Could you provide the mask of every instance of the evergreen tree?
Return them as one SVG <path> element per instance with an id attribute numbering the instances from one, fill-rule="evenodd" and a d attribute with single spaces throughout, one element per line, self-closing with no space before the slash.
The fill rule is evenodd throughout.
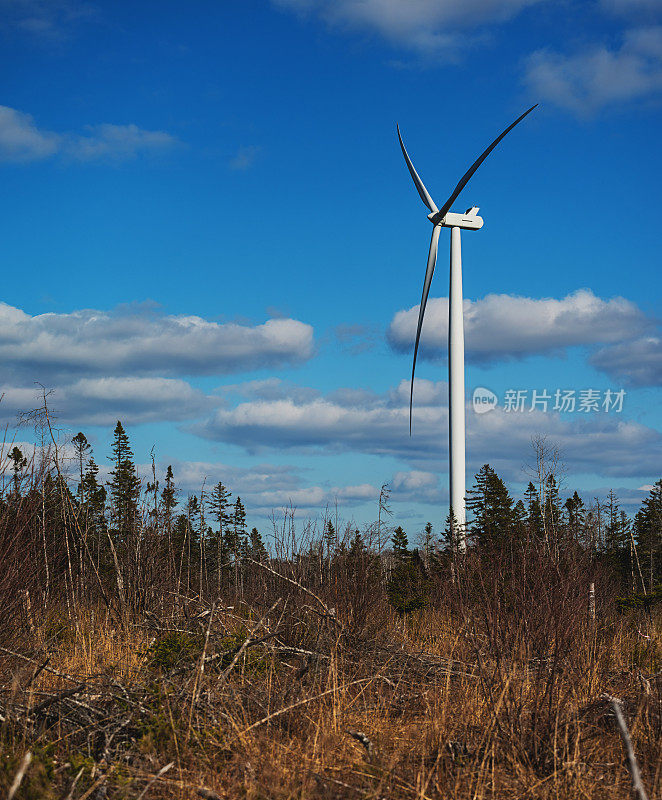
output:
<path id="1" fill-rule="evenodd" d="M 178 504 L 177 497 L 177 492 L 174 481 L 174 474 L 170 464 L 167 468 L 164 487 L 161 493 L 161 505 L 164 523 L 168 534 L 172 530 L 174 510 Z"/>
<path id="2" fill-rule="evenodd" d="M 399 525 L 393 532 L 391 541 L 396 563 L 386 587 L 389 601 L 395 610 L 401 615 L 427 606 L 430 588 L 429 580 L 422 560 L 417 550 L 409 551 L 407 535 Z"/>
<path id="3" fill-rule="evenodd" d="M 323 538 L 327 551 L 327 557 L 329 560 L 335 551 L 337 546 L 337 534 L 331 520 L 328 520 L 324 528 Z"/>
<path id="4" fill-rule="evenodd" d="M 138 501 L 140 486 L 136 471 L 129 440 L 119 420 L 114 430 L 111 460 L 115 466 L 110 474 L 112 478 L 110 482 L 111 516 L 114 530 L 121 540 L 126 540 L 131 533 L 136 531 L 138 523 Z"/>
<path id="5" fill-rule="evenodd" d="M 174 481 L 174 475 L 170 464 L 167 468 L 164 487 L 161 493 L 161 503 L 163 511 L 164 522 L 172 524 L 173 512 L 177 504 L 176 493 L 177 492 Z"/>
<path id="6" fill-rule="evenodd" d="M 17 499 L 20 495 L 20 489 L 22 474 L 25 469 L 28 465 L 28 462 L 23 453 L 16 445 L 9 453 L 9 458 L 12 462 L 13 480 L 13 493 Z"/>
<path id="7" fill-rule="evenodd" d="M 575 491 L 572 496 L 565 501 L 564 506 L 566 515 L 565 524 L 567 535 L 573 542 L 577 543 L 582 540 L 586 519 L 586 511 L 584 503 L 576 491 Z"/>
<path id="8" fill-rule="evenodd" d="M 521 543 L 525 540 L 526 536 L 527 522 L 527 514 L 525 506 L 522 500 L 520 498 L 515 504 L 512 515 L 512 526 L 514 539 Z"/>
<path id="9" fill-rule="evenodd" d="M 250 533 L 250 557 L 256 561 L 263 563 L 268 560 L 268 554 L 260 534 L 257 528 L 253 527 Z"/>
<path id="10" fill-rule="evenodd" d="M 81 483 L 81 495 L 85 510 L 84 517 L 87 529 L 93 530 L 100 534 L 105 528 L 105 518 L 106 488 L 98 482 L 99 469 L 91 454 L 88 459 Z"/>
<path id="11" fill-rule="evenodd" d="M 648 584 L 649 591 L 653 591 L 654 584 L 659 581 L 662 565 L 662 479 L 659 479 L 653 486 L 647 498 L 643 501 L 642 506 L 636 515 L 634 523 L 635 535 L 641 561 L 641 566 Z"/>
<path id="12" fill-rule="evenodd" d="M 475 480 L 475 487 L 467 493 L 467 509 L 473 514 L 472 534 L 477 537 L 479 545 L 486 548 L 498 547 L 510 543 L 513 531 L 513 523 L 512 500 L 504 484 L 489 464 L 485 464 L 477 474 Z"/>
<path id="13" fill-rule="evenodd" d="M 445 523 L 445 527 L 441 537 L 441 540 L 445 546 L 445 550 L 449 552 L 453 555 L 457 553 L 459 542 L 457 521 L 453 512 L 452 508 L 450 508 Z"/>
<path id="14" fill-rule="evenodd" d="M 542 514 L 539 495 L 532 482 L 529 482 L 524 494 L 525 503 L 526 503 L 527 516 L 526 523 L 529 534 L 533 539 L 541 539 L 544 535 L 544 531 Z"/>
<path id="15" fill-rule="evenodd" d="M 209 505 L 210 511 L 217 524 L 217 529 L 212 536 L 216 566 L 218 590 L 222 587 L 224 566 L 228 561 L 230 550 L 228 546 L 227 533 L 231 524 L 231 518 L 228 512 L 230 495 L 223 483 L 219 481 L 213 488 L 209 496 Z"/>
<path id="16" fill-rule="evenodd" d="M 349 551 L 349 555 L 351 558 L 355 558 L 361 555 L 365 552 L 365 546 L 362 539 L 361 535 L 358 529 L 354 531 L 354 536 L 351 542 Z"/>
<path id="17" fill-rule="evenodd" d="M 423 549 L 424 553 L 424 560 L 427 566 L 430 563 L 432 556 L 433 527 L 431 522 L 428 521 L 425 526 L 424 531 Z"/>
<path id="18" fill-rule="evenodd" d="M 240 545 L 246 536 L 246 512 L 240 497 L 237 497 L 234 507 L 233 520 L 233 526 L 235 543 L 235 552 L 237 552 Z"/>
<path id="19" fill-rule="evenodd" d="M 543 516 L 544 528 L 550 542 L 554 542 L 554 546 L 557 547 L 560 530 L 560 520 L 561 516 L 560 507 L 560 500 L 558 486 L 554 474 L 549 474 L 544 485 L 544 512 Z"/>
<path id="20" fill-rule="evenodd" d="M 617 498 L 612 489 L 608 494 L 607 515 L 607 520 L 605 530 L 605 551 L 613 563 L 618 563 L 626 548 L 627 543 L 624 539 L 620 516 L 620 509 Z"/>
<path id="21" fill-rule="evenodd" d="M 408 538 L 401 526 L 397 526 L 394 531 L 391 540 L 394 557 L 400 561 L 405 560 L 410 556 Z"/>
<path id="22" fill-rule="evenodd" d="M 79 503 L 83 504 L 83 490 L 84 466 L 90 450 L 90 446 L 85 436 L 82 432 L 79 432 L 73 437 L 72 442 L 79 468 L 79 478 L 78 491 Z"/>

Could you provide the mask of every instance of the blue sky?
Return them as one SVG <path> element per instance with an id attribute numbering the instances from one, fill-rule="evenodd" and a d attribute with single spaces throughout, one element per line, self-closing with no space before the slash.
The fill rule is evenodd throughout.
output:
<path id="1" fill-rule="evenodd" d="M 662 443 L 659 273 L 662 88 L 662 1 L 604 0 L 559 3 L 545 0 L 269 0 L 198 4 L 0 0 L 0 219 L 3 271 L 0 313 L 1 417 L 11 426 L 18 412 L 35 406 L 35 382 L 48 387 L 64 436 L 83 429 L 104 464 L 114 420 L 123 419 L 140 463 L 147 463 L 152 446 L 161 469 L 171 462 L 185 491 L 223 479 L 257 522 L 291 501 L 305 517 L 338 502 L 343 516 L 363 523 L 373 519 L 380 484 L 391 483 L 394 512 L 415 534 L 429 518 L 439 527 L 447 512 L 445 300 L 432 302 L 424 331 L 413 439 L 408 436 L 407 399 L 412 333 L 427 255 L 429 224 L 402 159 L 394 129 L 398 120 L 414 163 L 439 205 L 486 143 L 534 101 L 541 106 L 493 152 L 462 194 L 455 209 L 479 204 L 486 226 L 463 236 L 468 402 L 475 386 L 486 386 L 502 398 L 507 389 L 627 389 L 622 413 L 467 412 L 468 476 L 489 461 L 518 493 L 531 457 L 530 436 L 545 435 L 562 450 L 569 488 L 579 487 L 589 499 L 612 488 L 632 505 L 660 475 Z M 443 233 L 431 298 L 447 295 L 448 232 Z"/>

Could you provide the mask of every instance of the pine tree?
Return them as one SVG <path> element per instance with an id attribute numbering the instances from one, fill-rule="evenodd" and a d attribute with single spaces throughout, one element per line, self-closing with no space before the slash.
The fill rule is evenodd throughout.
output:
<path id="1" fill-rule="evenodd" d="M 215 559 L 217 574 L 217 581 L 218 591 L 222 590 L 223 574 L 230 552 L 227 540 L 227 533 L 231 523 L 231 519 L 228 513 L 230 494 L 220 480 L 213 488 L 209 496 L 209 509 L 217 524 L 217 529 L 213 535 L 213 546 L 215 550 Z"/>
<path id="2" fill-rule="evenodd" d="M 90 446 L 85 436 L 82 432 L 79 432 L 73 437 L 72 442 L 79 468 L 79 478 L 78 491 L 79 503 L 83 504 L 83 488 L 84 466 L 90 450 Z"/>
<path id="3" fill-rule="evenodd" d="M 607 520 L 605 530 L 605 550 L 607 554 L 614 563 L 618 563 L 625 549 L 626 543 L 623 538 L 623 533 L 620 520 L 620 509 L 618 500 L 612 489 L 608 494 L 607 515 Z"/>
<path id="4" fill-rule="evenodd" d="M 174 510 L 178 502 L 176 498 L 177 491 L 175 486 L 172 468 L 169 464 L 167 468 L 164 487 L 161 493 L 161 502 L 163 517 L 167 529 L 172 528 L 173 516 Z"/>
<path id="5" fill-rule="evenodd" d="M 96 533 L 100 536 L 105 529 L 105 518 L 106 488 L 98 482 L 99 469 L 91 454 L 88 459 L 81 483 L 81 495 L 84 506 L 85 528 Z"/>
<path id="6" fill-rule="evenodd" d="M 246 512 L 240 497 L 238 496 L 234 505 L 233 522 L 234 535 L 236 544 L 236 549 L 238 550 L 240 543 L 246 538 Z"/>
<path id="7" fill-rule="evenodd" d="M 512 500 L 504 484 L 489 464 L 485 464 L 475 476 L 475 487 L 467 493 L 467 509 L 473 514 L 472 534 L 477 537 L 479 545 L 486 548 L 500 547 L 511 542 L 513 530 L 513 523 Z"/>
<path id="8" fill-rule="evenodd" d="M 401 561 L 407 559 L 410 555 L 408 538 L 401 526 L 397 526 L 394 531 L 391 540 L 394 557 Z"/>
<path id="9" fill-rule="evenodd" d="M 544 534 L 544 530 L 540 500 L 538 493 L 532 482 L 529 482 L 524 494 L 527 512 L 527 518 L 526 522 L 530 538 L 535 540 L 543 538 Z"/>
<path id="10" fill-rule="evenodd" d="M 323 538 L 327 551 L 327 557 L 329 560 L 335 551 L 337 546 L 337 533 L 330 519 L 328 520 L 324 528 Z"/>
<path id="11" fill-rule="evenodd" d="M 566 500 L 564 507 L 566 514 L 566 531 L 569 538 L 576 543 L 582 540 L 586 518 L 586 511 L 584 503 L 576 491 L 575 491 L 572 496 Z"/>
<path id="12" fill-rule="evenodd" d="M 394 531 L 391 540 L 393 552 L 396 562 L 387 585 L 387 595 L 392 606 L 401 615 L 427 606 L 430 587 L 427 574 L 418 550 L 410 551 L 407 535 L 400 525 Z"/>
<path id="13" fill-rule="evenodd" d="M 433 528 L 432 523 L 428 521 L 425 526 L 424 531 L 424 539 L 423 543 L 424 553 L 424 561 L 426 565 L 429 565 L 431 560 L 432 554 Z"/>
<path id="14" fill-rule="evenodd" d="M 9 458 L 12 462 L 13 480 L 13 493 L 17 499 L 20 495 L 20 488 L 23 469 L 24 471 L 27 466 L 28 462 L 23 453 L 17 446 L 14 446 L 9 454 Z"/>
<path id="15" fill-rule="evenodd" d="M 444 530 L 440 538 L 445 546 L 444 549 L 452 555 L 457 553 L 459 544 L 458 527 L 457 521 L 451 507 L 446 518 Z"/>
<path id="16" fill-rule="evenodd" d="M 174 539 L 174 511 L 178 503 L 177 494 L 172 467 L 170 464 L 166 471 L 164 487 L 161 492 L 160 503 L 162 519 L 167 539 L 168 559 L 170 573 L 173 577 L 176 573 L 176 549 Z"/>
<path id="17" fill-rule="evenodd" d="M 558 486 L 554 474 L 549 474 L 546 480 L 543 489 L 544 493 L 543 518 L 544 528 L 549 541 L 553 543 L 555 550 L 558 556 L 558 541 L 560 529 L 560 500 Z"/>
<path id="18" fill-rule="evenodd" d="M 354 531 L 354 536 L 352 540 L 350 545 L 349 554 L 350 558 L 357 558 L 365 552 L 365 546 L 362 539 L 361 535 L 358 529 Z"/>
<path id="19" fill-rule="evenodd" d="M 111 474 L 110 490 L 113 528 L 121 541 L 125 541 L 132 532 L 136 532 L 138 520 L 138 509 L 137 504 L 140 488 L 129 440 L 119 420 L 114 430 L 114 438 L 112 446 L 113 455 L 110 460 L 115 464 Z"/>
<path id="20" fill-rule="evenodd" d="M 264 564 L 268 559 L 268 554 L 260 534 L 257 528 L 253 527 L 250 533 L 250 550 L 249 548 L 250 557 L 254 560 Z"/>
<path id="21" fill-rule="evenodd" d="M 513 536 L 515 540 L 521 543 L 525 541 L 526 537 L 526 526 L 527 514 L 525 506 L 522 500 L 520 498 L 515 504 L 512 515 Z"/>
<path id="22" fill-rule="evenodd" d="M 659 580 L 662 563 L 662 479 L 659 479 L 653 486 L 647 498 L 643 501 L 641 509 L 636 513 L 634 524 L 635 536 L 642 564 L 642 568 L 647 578 L 649 591 L 653 591 L 654 584 Z"/>

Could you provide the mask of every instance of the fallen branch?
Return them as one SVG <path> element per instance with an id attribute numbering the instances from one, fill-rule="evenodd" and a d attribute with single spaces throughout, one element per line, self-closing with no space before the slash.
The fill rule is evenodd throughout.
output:
<path id="1" fill-rule="evenodd" d="M 7 800 L 13 800 L 13 799 L 21 784 L 32 758 L 32 753 L 28 750 L 24 756 L 19 767 L 19 769 L 10 788 L 7 796 Z"/>
<path id="2" fill-rule="evenodd" d="M 138 796 L 136 800 L 142 800 L 145 796 L 153 784 L 157 781 L 167 772 L 174 766 L 175 762 L 170 762 L 160 769 L 150 780 L 143 790 Z"/>
<path id="3" fill-rule="evenodd" d="M 222 686 L 226 681 L 231 671 L 234 667 L 245 651 L 247 647 L 253 643 L 252 636 L 263 624 L 268 617 L 276 608 L 280 603 L 283 598 L 278 598 L 269 610 L 251 630 L 247 637 L 238 650 L 231 662 L 219 678 L 218 686 Z"/>
<path id="4" fill-rule="evenodd" d="M 286 576 L 285 576 L 263 563 L 247 557 L 245 560 L 258 566 L 279 578 L 298 588 L 318 602 L 325 612 L 329 617 L 335 619 L 335 613 L 331 611 L 321 599 L 309 589 L 300 583 Z"/>
<path id="5" fill-rule="evenodd" d="M 628 760 L 628 764 L 635 793 L 640 800 L 648 800 L 647 794 L 641 778 L 640 772 L 636 757 L 622 710 L 622 700 L 605 693 L 601 697 L 608 700 L 614 712 Z"/>
<path id="6" fill-rule="evenodd" d="M 352 686 L 373 681 L 375 678 L 365 678 L 350 682 L 342 686 L 329 689 L 310 698 L 297 702 L 268 715 L 249 726 L 239 733 L 241 736 L 279 716 L 297 708 L 312 702 L 332 693 L 342 691 Z"/>
<path id="7" fill-rule="evenodd" d="M 32 709 L 32 713 L 36 715 L 40 713 L 52 705 L 62 700 L 73 696 L 84 690 L 87 684 L 83 683 L 77 686 L 70 688 L 44 700 Z"/>

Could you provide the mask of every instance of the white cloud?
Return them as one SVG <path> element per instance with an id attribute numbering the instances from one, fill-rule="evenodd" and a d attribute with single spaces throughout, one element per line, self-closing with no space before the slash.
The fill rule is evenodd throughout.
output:
<path id="1" fill-rule="evenodd" d="M 281 513 L 284 509 L 293 507 L 302 513 L 320 516 L 328 509 L 335 509 L 336 504 L 341 515 L 346 515 L 347 511 L 366 504 L 374 504 L 376 516 L 380 487 L 369 483 L 327 486 L 318 484 L 308 485 L 297 467 L 290 465 L 277 465 L 262 463 L 249 467 L 240 467 L 222 462 L 166 461 L 160 458 L 156 475 L 161 481 L 168 463 L 172 464 L 176 486 L 180 491 L 179 498 L 182 505 L 188 494 L 199 494 L 204 483 L 206 493 L 220 480 L 232 494 L 231 503 L 239 495 L 250 516 L 270 517 L 272 512 Z M 394 504 L 428 503 L 439 504 L 447 501 L 448 494 L 445 488 L 441 488 L 438 474 L 420 471 L 397 471 L 388 482 L 391 489 L 390 501 Z M 147 480 L 151 480 L 151 463 L 139 465 L 139 473 Z"/>
<path id="2" fill-rule="evenodd" d="M 250 452 L 319 450 L 327 453 L 348 451 L 391 456 L 404 460 L 416 470 L 404 488 L 425 490 L 429 472 L 446 469 L 448 420 L 446 384 L 416 380 L 413 436 L 409 437 L 409 384 L 406 380 L 382 396 L 366 393 L 362 401 L 357 394 L 354 404 L 336 402 L 331 395 L 305 399 L 249 400 L 232 409 L 220 408 L 204 423 L 195 424 L 193 432 L 210 439 L 240 445 Z M 662 434 L 638 423 L 622 419 L 616 414 L 576 414 L 571 418 L 541 411 L 508 413 L 502 408 L 480 416 L 473 413 L 467 406 L 467 449 L 470 474 L 488 461 L 507 480 L 522 480 L 522 465 L 531 455 L 531 438 L 538 434 L 545 435 L 560 447 L 572 472 L 591 473 L 607 476 L 643 476 L 656 474 L 662 461 Z"/>
<path id="3" fill-rule="evenodd" d="M 6 106 L 0 106 L 0 161 L 21 163 L 42 160 L 56 156 L 79 161 L 123 161 L 148 153 L 161 152 L 174 146 L 178 141 L 175 137 L 165 132 L 144 130 L 133 124 L 124 125 L 104 124 L 87 126 L 87 134 L 59 133 L 39 128 L 31 115 Z"/>
<path id="4" fill-rule="evenodd" d="M 83 0 L 0 0 L 0 29 L 5 28 L 23 32 L 45 43 L 59 43 L 68 37 L 77 24 L 97 18 L 97 8 Z"/>
<path id="5" fill-rule="evenodd" d="M 16 308 L 0 302 L 0 356 L 4 377 L 51 385 L 57 380 L 69 383 L 77 376 L 183 375 L 222 374 L 303 363 L 313 354 L 313 328 L 294 319 L 273 319 L 259 325 L 212 322 L 196 316 L 177 316 L 121 309 L 114 312 L 87 310 L 31 316 Z"/>
<path id="6" fill-rule="evenodd" d="M 659 94 L 662 90 L 662 27 L 633 28 L 625 33 L 620 47 L 612 49 L 604 45 L 596 45 L 570 55 L 547 50 L 538 50 L 527 59 L 525 81 L 535 97 L 544 100 L 548 100 L 581 116 L 590 115 L 607 106 L 620 105 Z"/>
<path id="7" fill-rule="evenodd" d="M 650 324 L 635 304 L 621 297 L 604 300 L 595 296 L 590 290 L 581 289 L 560 300 L 549 298 L 538 299 L 504 294 L 491 294 L 477 301 L 464 300 L 466 352 L 471 360 L 482 362 L 516 359 L 536 354 L 558 353 L 568 347 L 621 341 L 642 331 Z M 448 298 L 433 298 L 428 303 L 421 338 L 421 358 L 437 358 L 446 355 L 448 323 Z M 398 352 L 410 352 L 413 348 L 419 311 L 418 304 L 410 309 L 396 312 L 386 333 L 391 347 Z"/>
<path id="8" fill-rule="evenodd" d="M 162 378 L 109 377 L 105 378 L 81 379 L 71 384 L 60 386 L 48 395 L 49 410 L 56 421 L 77 426 L 111 426 L 120 418 L 125 425 L 135 425 L 149 422 L 189 420 L 211 410 L 220 403 L 219 398 L 206 396 L 182 380 Z M 3 387 L 0 405 L 0 420 L 11 422 L 19 415 L 27 413 L 43 404 L 43 394 L 33 387 Z"/>
<path id="9" fill-rule="evenodd" d="M 541 0 L 406 0 L 300 0 L 271 0 L 276 6 L 303 14 L 314 13 L 331 26 L 343 29 L 376 32 L 390 42 L 404 46 L 424 55 L 444 55 L 454 57 L 471 41 L 466 31 L 491 22 L 499 22 L 514 17 L 523 9 Z"/>
<path id="10" fill-rule="evenodd" d="M 43 132 L 39 130 L 31 116 L 6 106 L 0 106 L 0 160 L 16 162 L 24 162 L 48 158 L 57 152 L 61 143 L 60 136 L 51 132 Z"/>
<path id="11" fill-rule="evenodd" d="M 175 483 L 180 492 L 180 505 L 188 494 L 200 494 L 203 484 L 207 493 L 220 480 L 232 494 L 231 503 L 239 496 L 250 514 L 270 518 L 272 511 L 281 512 L 286 508 L 293 507 L 302 512 L 312 512 L 315 516 L 338 504 L 339 510 L 344 511 L 366 502 L 376 502 L 379 495 L 379 488 L 369 484 L 332 486 L 306 485 L 297 467 L 290 465 L 257 464 L 250 467 L 240 467 L 222 462 L 174 461 L 168 462 L 160 460 L 157 470 L 157 477 L 164 474 L 168 463 L 172 464 Z M 151 480 L 151 464 L 141 464 L 138 473 Z"/>
<path id="12" fill-rule="evenodd" d="M 177 138 L 163 131 L 144 130 L 134 124 L 118 125 L 108 123 L 87 126 L 87 135 L 68 136 L 63 139 L 62 153 L 75 160 L 86 161 L 104 160 L 119 161 L 132 159 L 141 154 L 165 151 L 178 143 Z"/>
<path id="13" fill-rule="evenodd" d="M 438 432 L 445 426 L 446 408 L 442 406 L 444 385 L 418 379 L 416 386 L 416 424 L 422 438 L 410 439 L 408 432 L 408 382 L 404 381 L 395 389 L 382 396 L 366 393 L 361 401 L 357 395 L 354 403 L 334 400 L 332 395 L 299 401 L 293 398 L 266 400 L 258 399 L 241 403 L 232 409 L 220 409 L 206 422 L 194 425 L 192 431 L 203 437 L 241 445 L 253 452 L 275 448 L 324 448 L 330 451 L 352 450 L 382 455 L 395 455 L 414 458 L 432 457 L 438 451 Z"/>
<path id="14" fill-rule="evenodd" d="M 612 345 L 599 350 L 591 356 L 590 363 L 595 367 L 614 377 L 624 380 L 627 384 L 639 387 L 648 386 L 662 386 L 662 336 L 645 336 L 632 341 Z"/>
<path id="15" fill-rule="evenodd" d="M 662 3 L 658 0 L 601 0 L 601 5 L 604 10 L 612 13 L 629 15 L 644 12 L 651 12 L 659 14 L 662 10 Z"/>
<path id="16" fill-rule="evenodd" d="M 244 171 L 251 168 L 261 153 L 261 147 L 256 145 L 251 145 L 249 146 L 241 146 L 230 161 L 229 166 L 232 170 L 239 171 Z"/>

